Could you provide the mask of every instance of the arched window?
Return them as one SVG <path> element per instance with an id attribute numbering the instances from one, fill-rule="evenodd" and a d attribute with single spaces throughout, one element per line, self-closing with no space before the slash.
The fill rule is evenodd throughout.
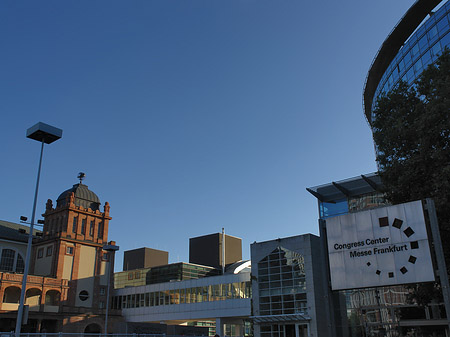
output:
<path id="1" fill-rule="evenodd" d="M 60 292 L 56 290 L 50 290 L 46 292 L 45 299 L 45 305 L 48 305 L 55 306 L 59 305 L 60 299 Z"/>
<path id="2" fill-rule="evenodd" d="M 1 249 L 0 247 L 1 251 L 0 256 L 0 271 L 2 271 L 22 273 L 24 272 L 24 261 L 21 255 L 14 250 L 13 249 L 5 248 Z"/>
<path id="3" fill-rule="evenodd" d="M 7 271 L 13 271 L 14 265 L 15 255 L 15 251 L 11 249 L 3 249 L 1 255 L 0 266 L 0 270 Z"/>
<path id="4" fill-rule="evenodd" d="M 17 254 L 16 268 L 16 272 L 19 273 L 24 273 L 24 267 L 25 267 L 23 258 L 22 257 L 20 254 Z"/>
<path id="5" fill-rule="evenodd" d="M 17 287 L 13 286 L 9 286 L 11 287 L 7 287 L 4 292 L 3 301 L 5 303 L 16 303 L 18 304 L 20 299 L 21 289 Z"/>

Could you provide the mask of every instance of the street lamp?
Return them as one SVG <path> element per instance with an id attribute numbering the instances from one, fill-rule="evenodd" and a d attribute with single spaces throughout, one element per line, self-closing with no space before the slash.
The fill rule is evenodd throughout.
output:
<path id="1" fill-rule="evenodd" d="M 40 176 L 44 145 L 45 144 L 50 144 L 62 137 L 62 130 L 58 128 L 40 122 L 27 129 L 26 137 L 37 141 L 41 142 L 41 147 L 37 178 L 31 219 L 29 235 L 28 236 L 27 251 L 23 276 L 21 293 L 16 324 L 16 337 L 20 337 L 21 328 L 22 322 L 27 280 L 31 256 L 31 250 L 36 207 L 39 185 Z"/>
<path id="2" fill-rule="evenodd" d="M 111 255 L 113 254 L 108 254 L 108 263 L 107 284 L 107 296 L 106 303 L 105 324 L 105 336 L 107 336 L 108 330 L 107 332 L 108 324 L 109 305 L 110 289 L 110 279 L 112 260 Z M 103 250 L 107 251 L 108 253 L 117 251 L 119 250 L 119 246 L 113 244 L 111 244 L 115 242 L 111 241 L 110 243 L 104 246 L 103 245 Z"/>

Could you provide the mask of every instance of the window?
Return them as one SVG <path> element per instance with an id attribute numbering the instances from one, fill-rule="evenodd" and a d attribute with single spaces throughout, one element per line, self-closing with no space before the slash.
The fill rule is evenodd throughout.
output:
<path id="1" fill-rule="evenodd" d="M 74 217 L 73 220 L 73 225 L 72 232 L 75 233 L 77 232 L 77 229 L 78 217 Z"/>
<path id="2" fill-rule="evenodd" d="M 292 314 L 303 311 L 306 306 L 306 294 L 305 279 L 304 260 L 303 256 L 294 251 L 279 247 L 258 263 L 259 288 L 260 302 L 259 308 L 261 315 L 269 315 Z M 233 284 L 234 289 L 240 291 L 238 284 Z"/>
<path id="3" fill-rule="evenodd" d="M 50 246 L 48 248 L 47 246 L 46 256 L 51 256 L 52 254 L 53 248 L 54 247 Z"/>
<path id="4" fill-rule="evenodd" d="M 0 269 L 4 271 L 13 271 L 14 266 L 15 252 L 14 250 L 10 249 L 3 249 L 2 251 L 0 265 Z"/>
<path id="5" fill-rule="evenodd" d="M 102 257 L 102 261 L 109 261 L 109 253 L 107 252 L 103 252 Z"/>
<path id="6" fill-rule="evenodd" d="M 20 254 L 17 254 L 16 271 L 18 273 L 24 273 L 24 267 L 25 267 L 23 258 L 22 257 Z"/>
<path id="7" fill-rule="evenodd" d="M 84 290 L 80 292 L 79 295 L 79 299 L 82 301 L 86 301 L 89 297 L 89 293 L 85 290 Z"/>
<path id="8" fill-rule="evenodd" d="M 105 292 L 105 287 L 101 287 L 100 290 L 100 295 L 105 295 L 106 291 Z"/>
<path id="9" fill-rule="evenodd" d="M 37 256 L 38 258 L 42 258 L 43 256 L 44 248 L 40 248 L 39 250 L 38 248 Z"/>
<path id="10" fill-rule="evenodd" d="M 84 236 L 86 229 L 86 221 L 87 221 L 86 219 L 82 219 L 81 230 L 81 234 L 83 234 Z"/>
<path id="11" fill-rule="evenodd" d="M 103 221 L 101 221 L 98 225 L 98 238 L 103 239 Z"/>
<path id="12" fill-rule="evenodd" d="M 90 223 L 89 235 L 92 236 L 93 236 L 94 232 L 94 226 L 95 224 L 94 220 L 91 220 Z"/>
<path id="13" fill-rule="evenodd" d="M 104 309 L 105 307 L 105 303 L 102 301 L 99 302 L 99 307 L 100 309 Z"/>
<path id="14" fill-rule="evenodd" d="M 71 246 L 67 246 L 69 247 L 66 247 L 66 255 L 73 255 L 74 249 L 75 248 Z"/>
<path id="15" fill-rule="evenodd" d="M 133 280 L 133 272 L 129 272 L 131 273 L 128 273 L 128 280 Z"/>

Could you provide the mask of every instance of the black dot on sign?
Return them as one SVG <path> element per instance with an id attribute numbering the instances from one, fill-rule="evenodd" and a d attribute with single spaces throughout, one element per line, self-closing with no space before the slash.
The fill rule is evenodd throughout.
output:
<path id="1" fill-rule="evenodd" d="M 418 241 L 412 241 L 414 242 L 410 242 L 411 249 L 418 249 L 419 247 Z"/>
<path id="2" fill-rule="evenodd" d="M 408 272 L 407 268 L 403 266 L 400 270 L 402 273 L 402 274 L 406 274 L 404 273 Z"/>
<path id="3" fill-rule="evenodd" d="M 413 264 L 415 264 L 415 263 L 417 259 L 416 257 L 411 255 L 412 256 L 410 256 L 408 261 Z"/>
<path id="4" fill-rule="evenodd" d="M 411 227 L 406 228 L 404 231 L 403 231 L 407 237 L 409 237 L 414 234 L 414 232 Z"/>
<path id="5" fill-rule="evenodd" d="M 381 273 L 380 269 L 379 271 L 378 269 L 376 272 L 377 275 L 380 275 Z"/>
<path id="6" fill-rule="evenodd" d="M 392 226 L 396 228 L 400 229 L 403 223 L 403 221 L 397 218 L 395 218 Z"/>
<path id="7" fill-rule="evenodd" d="M 389 226 L 388 217 L 381 217 L 383 218 L 379 218 L 379 226 L 381 227 L 385 227 Z"/>
<path id="8" fill-rule="evenodd" d="M 393 272 L 389 272 L 388 274 L 389 278 L 393 278 L 394 277 L 394 273 Z"/>
<path id="9" fill-rule="evenodd" d="M 370 266 L 372 264 L 369 262 L 367 262 L 367 266 Z"/>

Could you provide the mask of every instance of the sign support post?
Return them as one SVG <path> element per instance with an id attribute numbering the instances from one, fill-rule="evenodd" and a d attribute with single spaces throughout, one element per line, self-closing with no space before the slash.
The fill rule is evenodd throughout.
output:
<path id="1" fill-rule="evenodd" d="M 425 201 L 425 207 L 428 212 L 430 223 L 430 227 L 433 240 L 434 244 L 434 249 L 436 257 L 439 277 L 443 296 L 447 319 L 448 326 L 448 330 L 450 333 L 450 321 L 449 317 L 450 313 L 450 290 L 449 283 L 446 266 L 438 224 L 437 216 L 435 207 L 433 199 L 427 198 Z"/>

